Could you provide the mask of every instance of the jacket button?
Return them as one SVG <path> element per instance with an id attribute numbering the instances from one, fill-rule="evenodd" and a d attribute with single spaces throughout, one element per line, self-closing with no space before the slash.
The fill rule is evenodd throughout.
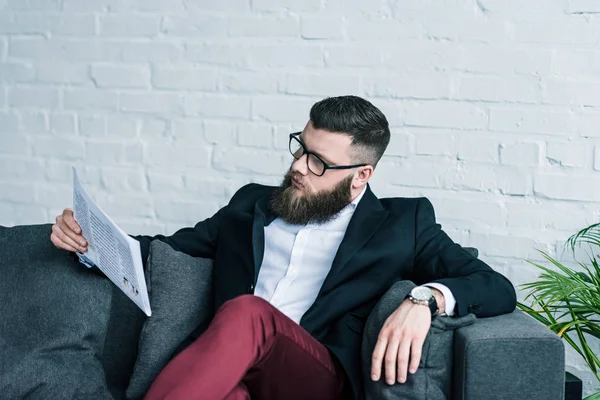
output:
<path id="1" fill-rule="evenodd" d="M 481 311 L 481 305 L 469 305 L 468 308 L 468 312 L 473 313 L 477 313 Z"/>
<path id="2" fill-rule="evenodd" d="M 254 284 L 250 284 L 248 287 L 248 293 L 252 294 L 254 290 L 255 286 L 254 288 Z"/>

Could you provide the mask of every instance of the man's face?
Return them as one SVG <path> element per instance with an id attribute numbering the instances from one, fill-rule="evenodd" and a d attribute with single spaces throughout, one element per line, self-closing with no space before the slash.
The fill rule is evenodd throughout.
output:
<path id="1" fill-rule="evenodd" d="M 306 154 L 294 160 L 282 183 L 280 190 L 276 191 L 271 203 L 272 210 L 282 219 L 292 224 L 305 224 L 309 222 L 324 223 L 352 201 L 351 188 L 355 169 L 339 170 L 328 169 L 321 177 L 311 172 L 307 164 L 307 156 Z M 303 132 L 297 137 L 307 150 L 316 154 L 330 166 L 348 165 L 352 164 L 350 153 L 351 138 L 346 135 L 320 130 L 315 130 L 309 122 Z"/>

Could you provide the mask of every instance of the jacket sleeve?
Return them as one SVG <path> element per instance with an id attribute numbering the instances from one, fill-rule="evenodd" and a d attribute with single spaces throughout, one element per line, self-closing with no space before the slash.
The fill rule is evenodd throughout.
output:
<path id="1" fill-rule="evenodd" d="M 143 263 L 145 268 L 150 248 L 150 243 L 154 240 L 159 240 L 168 244 L 174 249 L 185 253 L 195 257 L 211 258 L 215 257 L 216 248 L 222 217 L 226 213 L 228 205 L 219 210 L 215 215 L 198 223 L 193 227 L 182 228 L 170 236 L 159 235 L 153 236 L 147 236 L 143 235 L 131 237 L 138 240 L 140 244 Z"/>
<path id="2" fill-rule="evenodd" d="M 472 313 L 479 317 L 487 317 L 512 312 L 516 306 L 516 295 L 515 290 L 511 282 L 501 274 L 495 271 L 485 263 L 471 255 L 458 244 L 454 243 L 436 222 L 433 207 L 429 200 L 425 198 L 420 198 L 418 203 L 416 213 L 415 261 L 414 265 L 413 278 L 416 284 L 424 284 L 430 282 L 441 283 L 450 289 L 456 300 L 456 315 L 461 316 Z"/>

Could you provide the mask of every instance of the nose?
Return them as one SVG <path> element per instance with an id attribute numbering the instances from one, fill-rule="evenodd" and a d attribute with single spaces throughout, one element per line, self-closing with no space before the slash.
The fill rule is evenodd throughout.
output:
<path id="1" fill-rule="evenodd" d="M 294 159 L 291 170 L 305 176 L 308 174 L 308 169 L 306 157 L 309 157 L 305 154 L 304 154 L 298 159 Z"/>

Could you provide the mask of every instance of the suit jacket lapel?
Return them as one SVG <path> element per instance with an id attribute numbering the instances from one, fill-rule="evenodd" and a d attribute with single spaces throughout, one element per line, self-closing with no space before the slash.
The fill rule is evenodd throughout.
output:
<path id="1" fill-rule="evenodd" d="M 256 202 L 254 213 L 252 235 L 252 242 L 254 266 L 254 284 L 256 284 L 259 271 L 263 261 L 264 255 L 265 243 L 264 228 L 272 222 L 276 217 L 269 211 L 268 203 L 269 205 L 270 195 L 261 198 Z"/>
<path id="2" fill-rule="evenodd" d="M 385 220 L 390 213 L 383 208 L 380 202 L 370 189 L 368 185 L 366 191 L 357 207 L 347 228 L 346 232 L 333 261 L 331 269 L 326 278 L 320 290 L 319 295 L 325 292 L 335 285 L 336 277 L 343 269 L 344 267 L 352 258 L 368 241 Z"/>

